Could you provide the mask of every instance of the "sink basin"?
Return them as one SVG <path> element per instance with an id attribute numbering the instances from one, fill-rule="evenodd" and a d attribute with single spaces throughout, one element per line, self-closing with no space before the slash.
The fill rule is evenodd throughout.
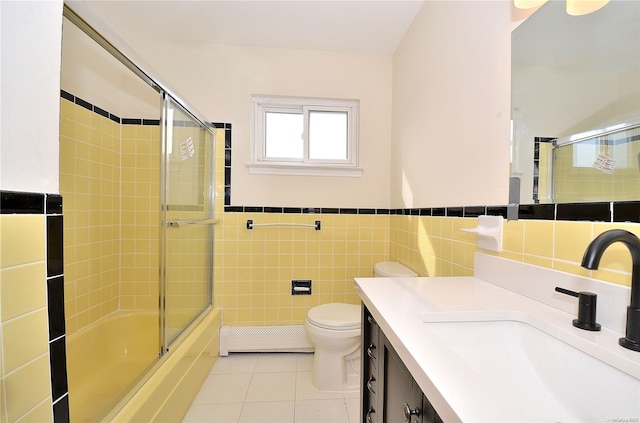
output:
<path id="1" fill-rule="evenodd" d="M 488 391 L 495 402 L 486 409 L 493 407 L 500 410 L 500 415 L 511 421 L 585 422 L 626 421 L 638 421 L 640 417 L 640 379 L 608 364 L 546 332 L 543 324 L 538 325 L 529 315 L 517 312 L 492 313 L 488 312 L 420 313 L 419 316 L 438 344 L 435 348 L 445 348 L 450 356 L 449 364 L 467 377 L 469 386 Z"/>

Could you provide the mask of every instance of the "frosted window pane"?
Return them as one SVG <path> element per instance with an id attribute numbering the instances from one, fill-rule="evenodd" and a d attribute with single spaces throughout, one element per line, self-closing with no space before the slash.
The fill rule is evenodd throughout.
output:
<path id="1" fill-rule="evenodd" d="M 265 133 L 266 138 L 265 153 L 266 157 L 273 158 L 303 159 L 303 141 L 302 137 L 303 131 L 303 115 L 299 113 L 266 112 L 265 123 L 266 128 Z"/>
<path id="2" fill-rule="evenodd" d="M 348 160 L 348 155 L 347 144 L 348 116 L 347 112 L 337 112 L 311 111 L 309 114 L 309 158 L 317 160 Z"/>

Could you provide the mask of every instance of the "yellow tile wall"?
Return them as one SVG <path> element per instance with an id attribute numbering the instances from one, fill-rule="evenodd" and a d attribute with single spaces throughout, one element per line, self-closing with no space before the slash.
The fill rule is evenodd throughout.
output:
<path id="1" fill-rule="evenodd" d="M 0 300 L 0 422 L 8 422 L 20 419 L 27 421 L 52 421 L 48 342 L 48 323 L 46 305 L 46 270 L 45 254 L 46 232 L 44 215 L 1 215 L 0 221 Z"/>
<path id="2" fill-rule="evenodd" d="M 473 253 L 478 251 L 544 267 L 579 275 L 591 277 L 630 287 L 631 263 L 630 254 L 624 245 L 616 243 L 609 247 L 603 255 L 599 270 L 593 271 L 582 268 L 580 264 L 584 252 L 591 240 L 604 231 L 617 228 L 627 230 L 640 236 L 640 224 L 536 220 L 504 221 L 503 252 L 495 253 L 481 250 L 476 247 L 474 236 L 460 231 L 461 228 L 469 228 L 477 226 L 477 218 L 402 216 L 392 216 L 390 223 L 390 240 L 389 255 L 391 260 L 399 261 L 422 276 L 468 276 L 473 274 Z"/>
<path id="3" fill-rule="evenodd" d="M 158 290 L 159 224 L 159 126 L 122 125 L 61 98 L 60 145 L 60 191 L 64 199 L 65 309 L 67 336 L 119 309 L 146 309 L 157 307 Z"/>
<path id="4" fill-rule="evenodd" d="M 120 309 L 140 310 L 157 309 L 159 292 L 160 222 L 160 126 L 121 125 L 121 181 L 120 272 Z"/>
<path id="5" fill-rule="evenodd" d="M 371 215 L 238 213 L 224 213 L 221 217 L 221 224 L 216 227 L 215 248 L 214 305 L 223 309 L 224 324 L 232 326 L 249 326 L 303 324 L 308 309 L 317 305 L 332 302 L 360 303 L 355 291 L 353 277 L 371 277 L 374 263 L 384 260 L 388 254 L 388 228 L 389 216 Z M 281 227 L 259 227 L 252 230 L 246 230 L 246 219 L 252 219 L 256 223 L 298 223 L 313 224 L 315 220 L 321 220 L 322 228 L 319 232 L 311 228 Z M 291 279 L 312 279 L 312 295 L 291 296 Z"/>
<path id="6" fill-rule="evenodd" d="M 119 124 L 63 99 L 61 103 L 60 174 L 60 191 L 64 200 L 64 240 L 65 306 L 67 330 L 68 335 L 118 309 L 119 281 L 119 259 L 120 159 Z"/>

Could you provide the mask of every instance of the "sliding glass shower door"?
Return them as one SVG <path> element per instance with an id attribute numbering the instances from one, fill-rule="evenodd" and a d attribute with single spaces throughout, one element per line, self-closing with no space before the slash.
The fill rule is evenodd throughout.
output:
<path id="1" fill-rule="evenodd" d="M 161 276 L 161 329 L 162 348 L 165 352 L 174 340 L 207 308 L 212 304 L 214 206 L 214 134 L 210 129 L 194 118 L 166 93 L 164 99 L 163 155 L 162 172 L 164 190 L 161 195 L 164 239 L 161 257 L 163 261 Z"/>

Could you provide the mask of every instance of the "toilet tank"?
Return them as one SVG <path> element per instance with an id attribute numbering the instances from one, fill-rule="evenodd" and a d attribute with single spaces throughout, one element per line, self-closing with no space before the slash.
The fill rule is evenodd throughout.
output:
<path id="1" fill-rule="evenodd" d="M 374 265 L 374 277 L 417 277 L 417 274 L 401 264 L 397 262 L 379 262 Z"/>

